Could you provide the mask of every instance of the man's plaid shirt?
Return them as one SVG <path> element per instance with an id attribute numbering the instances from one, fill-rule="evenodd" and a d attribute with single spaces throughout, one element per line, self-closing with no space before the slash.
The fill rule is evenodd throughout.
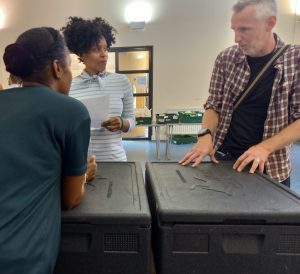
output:
<path id="1" fill-rule="evenodd" d="M 233 105 L 237 98 L 245 89 L 250 77 L 250 70 L 246 57 L 236 44 L 225 50 L 219 54 L 215 62 L 209 89 L 209 96 L 204 106 L 207 109 L 212 109 L 219 113 L 219 124 L 214 139 L 215 151 L 220 147 L 228 131 L 233 111 Z M 300 118 L 300 45 L 290 45 L 283 54 L 276 60 L 275 65 L 276 73 L 272 89 L 272 93 L 264 127 L 263 139 L 267 139 L 275 135 L 291 123 Z M 265 166 L 267 174 L 278 181 L 282 181 L 289 177 L 291 170 L 291 162 L 290 155 L 291 145 L 270 154 Z M 285 45 L 275 33 L 276 43 L 276 49 Z"/>

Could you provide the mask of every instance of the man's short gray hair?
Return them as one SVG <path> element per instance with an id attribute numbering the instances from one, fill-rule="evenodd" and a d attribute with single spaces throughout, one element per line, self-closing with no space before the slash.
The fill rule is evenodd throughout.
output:
<path id="1" fill-rule="evenodd" d="M 276 16 L 277 14 L 277 5 L 276 0 L 238 0 L 238 2 L 233 6 L 233 10 L 234 12 L 238 12 L 248 6 L 256 6 L 256 14 L 258 19 L 263 20 L 271 16 Z"/>

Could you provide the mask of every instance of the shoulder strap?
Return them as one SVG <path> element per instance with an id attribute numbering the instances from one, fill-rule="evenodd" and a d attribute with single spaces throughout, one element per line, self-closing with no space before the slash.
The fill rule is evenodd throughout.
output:
<path id="1" fill-rule="evenodd" d="M 233 110 L 234 110 L 239 106 L 244 99 L 249 93 L 261 78 L 268 69 L 280 56 L 286 49 L 288 46 L 289 45 L 284 45 L 286 46 L 283 46 L 277 50 L 269 61 L 262 69 L 255 78 L 242 95 L 235 104 L 234 103 Z"/>

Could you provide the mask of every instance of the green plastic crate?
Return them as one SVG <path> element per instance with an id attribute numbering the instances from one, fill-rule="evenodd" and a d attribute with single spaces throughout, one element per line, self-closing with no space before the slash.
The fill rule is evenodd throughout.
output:
<path id="1" fill-rule="evenodd" d="M 180 122 L 183 123 L 200 123 L 202 122 L 203 114 L 202 112 L 198 111 L 179 111 L 178 113 Z"/>
<path id="2" fill-rule="evenodd" d="M 175 144 L 179 145 L 180 144 L 188 144 L 195 143 L 197 142 L 197 138 L 196 136 L 188 135 L 176 135 L 172 136 L 172 143 Z"/>
<path id="3" fill-rule="evenodd" d="M 159 124 L 166 124 L 179 123 L 179 117 L 177 113 L 164 113 L 160 114 L 156 114 L 156 123 Z"/>
<path id="4" fill-rule="evenodd" d="M 159 124 L 165 124 L 165 115 L 163 114 L 156 114 L 156 123 Z"/>
<path id="5" fill-rule="evenodd" d="M 165 116 L 165 123 L 179 123 L 179 117 L 177 113 L 166 113 Z"/>
<path id="6" fill-rule="evenodd" d="M 152 117 L 136 117 L 136 125 L 147 125 L 152 123 Z"/>

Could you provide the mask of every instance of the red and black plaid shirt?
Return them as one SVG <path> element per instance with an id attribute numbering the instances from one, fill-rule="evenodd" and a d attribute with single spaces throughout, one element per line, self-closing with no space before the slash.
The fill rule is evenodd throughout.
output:
<path id="1" fill-rule="evenodd" d="M 217 150 L 221 145 L 228 131 L 232 116 L 234 103 L 239 96 L 245 89 L 250 78 L 250 69 L 246 57 L 237 45 L 235 45 L 225 50 L 219 54 L 215 62 L 209 89 L 209 96 L 204 106 L 207 109 L 212 109 L 219 113 L 219 123 L 214 140 L 215 149 Z M 276 60 L 275 65 L 276 73 L 272 89 L 272 93 L 264 126 L 263 139 L 268 139 L 276 134 L 293 122 L 300 118 L 300 45 L 290 45 L 283 54 Z M 266 171 L 270 176 L 278 181 L 282 181 L 289 177 L 291 170 L 291 165 L 290 152 L 291 146 L 288 146 L 269 155 L 266 165 Z M 276 49 L 285 45 L 276 34 Z"/>

